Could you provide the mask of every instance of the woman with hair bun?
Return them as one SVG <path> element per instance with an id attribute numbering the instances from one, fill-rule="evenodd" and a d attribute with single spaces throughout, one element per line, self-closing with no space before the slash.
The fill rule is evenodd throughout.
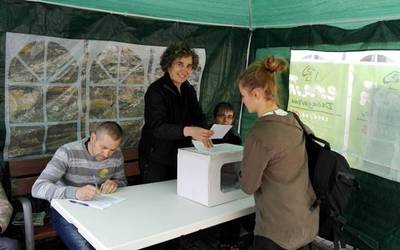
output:
<path id="1" fill-rule="evenodd" d="M 303 131 L 291 112 L 289 113 L 278 107 L 276 74 L 287 69 L 287 62 L 281 58 L 271 56 L 262 60 L 256 61 L 245 70 L 239 77 L 238 83 L 243 102 L 250 113 L 256 113 L 258 118 L 246 136 L 244 148 L 244 154 L 241 169 L 241 187 L 245 193 L 254 194 L 256 206 L 256 222 L 254 236 L 254 250 L 307 249 L 318 233 L 319 209 L 309 210 L 315 198 L 315 193 L 311 185 L 308 173 L 308 162 Z"/>

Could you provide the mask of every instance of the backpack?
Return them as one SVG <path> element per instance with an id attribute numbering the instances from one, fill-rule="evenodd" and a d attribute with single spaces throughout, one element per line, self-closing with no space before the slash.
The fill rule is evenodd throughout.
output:
<path id="1" fill-rule="evenodd" d="M 343 215 L 350 198 L 352 192 L 359 189 L 359 184 L 355 177 L 351 172 L 351 169 L 346 159 L 340 154 L 332 150 L 329 143 L 311 133 L 308 133 L 304 125 L 297 114 L 293 113 L 296 119 L 303 129 L 305 137 L 305 141 L 308 158 L 309 175 L 312 185 L 317 197 L 313 204 L 311 205 L 310 210 L 313 210 L 319 206 L 320 208 L 319 230 L 318 235 L 323 238 L 334 242 L 334 249 L 339 250 L 339 241 L 342 248 L 345 247 L 343 229 L 346 221 Z"/>

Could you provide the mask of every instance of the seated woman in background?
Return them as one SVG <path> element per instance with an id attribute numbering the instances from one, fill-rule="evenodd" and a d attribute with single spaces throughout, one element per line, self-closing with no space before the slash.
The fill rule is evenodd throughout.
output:
<path id="1" fill-rule="evenodd" d="M 309 210 L 316 197 L 309 178 L 307 156 L 302 128 L 298 123 L 293 115 L 279 108 L 277 97 L 276 73 L 286 70 L 288 64 L 283 58 L 269 57 L 255 62 L 239 76 L 239 89 L 242 96 L 242 100 L 250 113 L 257 113 L 257 119 L 248 133 L 246 137 L 241 168 L 241 186 L 244 192 L 254 195 L 256 206 L 256 219 L 254 243 L 254 250 L 272 250 L 308 248 L 318 233 L 319 209 Z"/>

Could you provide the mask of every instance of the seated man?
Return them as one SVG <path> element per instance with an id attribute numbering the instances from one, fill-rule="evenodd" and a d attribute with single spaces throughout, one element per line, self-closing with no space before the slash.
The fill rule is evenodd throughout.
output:
<path id="1" fill-rule="evenodd" d="M 214 121 L 215 124 L 228 125 L 233 125 L 234 119 L 234 110 L 231 104 L 230 104 L 226 102 L 219 102 L 214 109 L 213 115 Z M 234 131 L 232 127 L 226 134 L 223 138 L 219 139 L 212 139 L 213 144 L 225 143 L 229 143 L 239 145 L 241 145 L 241 139 Z"/>
<path id="2" fill-rule="evenodd" d="M 1 184 L 0 185 L 0 232 L 3 233 L 6 229 L 9 223 L 12 213 L 13 209 L 12 206 L 8 200 L 4 190 Z M 5 250 L 14 250 L 19 249 L 19 245 L 17 240 L 11 239 L 6 237 L 0 236 L 0 249 Z"/>
<path id="3" fill-rule="evenodd" d="M 101 193 L 106 194 L 115 192 L 119 186 L 126 186 L 126 180 L 123 166 L 124 162 L 123 156 L 119 147 L 122 141 L 122 129 L 116 122 L 104 122 L 98 126 L 95 132 L 92 132 L 90 138 L 86 138 L 82 140 L 66 144 L 60 147 L 32 187 L 32 196 L 38 198 L 50 201 L 54 198 L 65 199 L 92 200 L 97 195 Z M 69 249 L 92 249 L 92 246 L 82 237 L 74 226 L 66 221 L 56 210 L 52 209 L 51 214 L 52 223 L 56 231 Z"/>

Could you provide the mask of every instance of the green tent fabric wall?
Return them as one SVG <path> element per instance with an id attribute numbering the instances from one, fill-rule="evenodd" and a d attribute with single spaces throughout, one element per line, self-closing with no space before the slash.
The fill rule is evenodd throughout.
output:
<path id="1" fill-rule="evenodd" d="M 0 0 L 0 81 L 4 80 L 5 49 L 5 32 L 14 32 L 80 39 L 109 40 L 131 43 L 154 45 L 166 45 L 173 41 L 181 39 L 187 40 L 191 45 L 206 48 L 208 59 L 203 79 L 201 102 L 206 112 L 210 114 L 213 107 L 217 101 L 224 100 L 231 101 L 238 111 L 240 104 L 239 94 L 234 84 L 239 72 L 245 68 L 246 54 L 250 30 L 253 29 L 250 57 L 250 61 L 268 54 L 279 55 L 290 59 L 290 48 L 303 49 L 345 50 L 388 49 L 400 49 L 400 21 L 374 21 L 398 18 L 399 7 L 396 1 L 321 1 L 317 1 L 282 4 L 282 1 L 225 1 L 221 0 L 212 2 L 176 1 L 167 5 L 158 5 L 161 1 L 83 1 L 74 3 L 68 0 L 52 2 L 57 5 L 74 6 L 78 9 L 45 4 L 16 1 Z M 352 223 L 362 225 L 363 220 L 382 223 L 381 227 L 390 230 L 378 235 L 380 239 L 374 240 L 365 235 L 373 235 L 375 229 L 360 231 L 353 230 L 353 242 L 361 241 L 368 249 L 399 249 L 399 229 L 392 226 L 398 222 L 398 201 L 391 196 L 397 193 L 399 184 L 395 182 L 388 183 L 384 180 L 361 172 L 357 175 L 367 189 L 355 197 L 354 202 L 364 207 L 363 213 L 358 213 L 359 207 L 352 207 L 354 214 L 362 217 L 351 217 Z M 281 81 L 280 103 L 284 108 L 287 104 L 287 75 Z M 242 133 L 243 137 L 255 118 L 244 112 L 242 119 Z M 0 112 L 4 118 L 4 82 L 0 86 Z M 0 121 L 0 143 L 4 144 L 4 121 Z M 343 27 L 362 27 L 357 29 L 349 30 L 323 25 L 314 25 L 323 23 Z M 95 9 L 102 12 L 84 10 L 82 9 Z M 131 16 L 140 16 L 149 18 L 135 18 Z M 128 9 L 134 9 L 133 13 L 128 13 Z M 292 28 L 270 28 L 272 27 L 294 27 Z M 383 189 L 373 190 L 382 185 Z M 380 209 L 386 206 L 391 210 Z M 379 197 L 378 202 L 372 197 Z M 133 4 L 126 7 L 122 4 Z M 386 215 L 389 210 L 392 216 Z"/>
<path id="2" fill-rule="evenodd" d="M 105 0 L 101 1 L 91 0 L 80 1 L 74 0 L 32 0 L 32 1 L 112 13 L 130 16 L 137 16 L 146 17 L 154 19 L 171 20 L 183 22 L 229 26 L 246 27 L 252 29 L 260 28 L 283 27 L 293 27 L 301 25 L 306 25 L 327 24 L 342 27 L 351 28 L 358 27 L 381 20 L 398 19 L 400 8 L 396 0 L 392 0 L 376 1 L 372 0 L 355 0 L 351 1 L 337 0 L 329 1 L 323 0 L 291 1 L 269 0 L 206 0 L 202 1 L 190 0 L 177 0 L 173 1 L 161 0 L 133 0 L 127 1 Z"/>
<path id="3" fill-rule="evenodd" d="M 278 55 L 290 60 L 290 49 L 303 49 L 331 51 L 378 50 L 392 49 L 399 50 L 399 36 L 400 32 L 399 21 L 382 21 L 354 30 L 346 30 L 335 27 L 325 26 L 306 26 L 288 29 L 259 29 L 254 32 L 251 54 L 251 58 L 261 58 L 267 55 Z M 361 184 L 361 190 L 353 194 L 352 199 L 346 212 L 348 223 L 345 230 L 348 243 L 361 249 L 399 249 L 400 245 L 399 229 L 400 207 L 396 197 L 400 186 L 398 182 L 392 181 L 358 170 L 353 170 Z M 279 78 L 280 102 L 282 107 L 287 107 L 288 93 L 288 81 L 285 77 Z M 253 123 L 256 117 L 244 112 L 242 117 L 241 134 L 245 137 L 246 131 Z"/>

